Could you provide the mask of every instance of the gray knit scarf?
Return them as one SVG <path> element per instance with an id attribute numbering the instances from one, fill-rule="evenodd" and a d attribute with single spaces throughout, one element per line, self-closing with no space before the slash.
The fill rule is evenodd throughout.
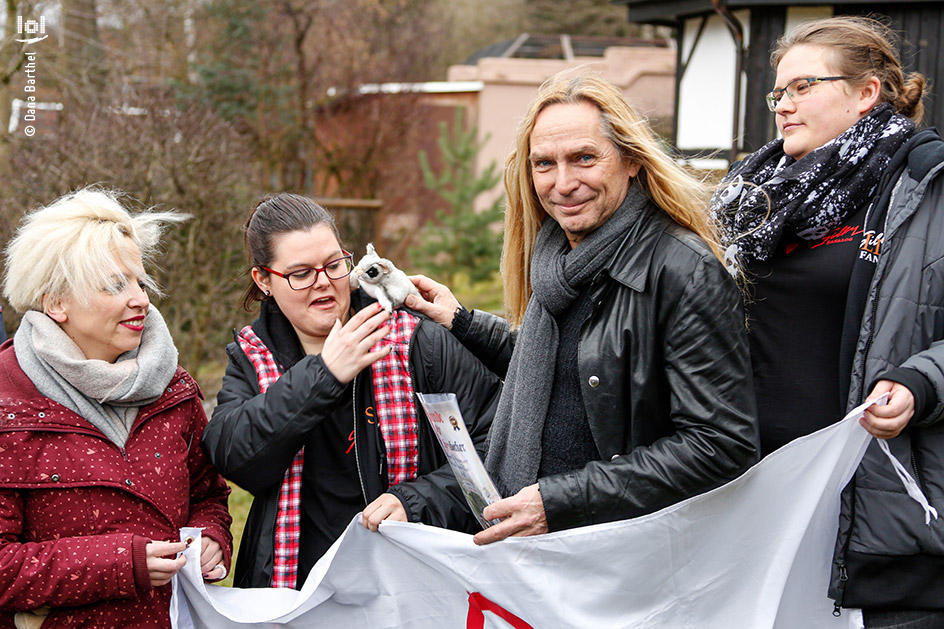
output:
<path id="1" fill-rule="evenodd" d="M 634 184 L 619 208 L 602 226 L 589 234 L 575 249 L 571 250 L 565 233 L 556 221 L 546 217 L 538 234 L 531 263 L 532 292 L 512 356 L 500 401 L 490 430 L 486 467 L 503 496 L 513 495 L 525 486 L 536 482 L 542 454 L 541 445 L 545 418 L 554 410 L 548 408 L 553 381 L 559 334 L 555 316 L 565 311 L 588 283 L 607 265 L 649 201 Z"/>
<path id="2" fill-rule="evenodd" d="M 86 420 L 118 446 L 123 447 L 139 409 L 160 397 L 176 371 L 178 354 L 164 320 L 155 307 L 151 306 L 147 314 L 139 348 L 122 354 L 114 363 L 96 359 L 87 359 L 77 344 L 50 318 L 42 312 L 32 311 L 25 313 L 14 338 L 14 345 L 19 365 L 41 394 L 61 404 Z"/>

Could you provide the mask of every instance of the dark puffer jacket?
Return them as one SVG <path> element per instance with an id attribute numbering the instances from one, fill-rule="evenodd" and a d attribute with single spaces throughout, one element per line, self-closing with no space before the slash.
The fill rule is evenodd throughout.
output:
<path id="1" fill-rule="evenodd" d="M 934 131 L 918 132 L 891 162 L 901 167 L 892 169 L 877 197 L 889 197 L 882 247 L 859 330 L 847 409 L 860 405 L 878 378 L 898 366 L 917 371 L 932 385 L 937 402 L 923 418 L 916 418 L 899 436 L 887 442 L 894 456 L 910 471 L 933 506 L 942 516 L 926 525 L 922 508 L 909 496 L 877 442 L 871 443 L 853 480 L 844 493 L 830 592 L 838 606 L 899 609 L 944 609 L 944 485 L 944 321 L 944 143 Z"/>
<path id="2" fill-rule="evenodd" d="M 340 384 L 325 366 L 320 356 L 303 356 L 261 395 L 255 370 L 238 344 L 226 347 L 230 362 L 203 442 L 212 461 L 223 474 L 254 495 L 236 562 L 235 584 L 240 587 L 268 587 L 271 581 L 274 557 L 274 536 L 278 495 L 284 473 L 296 453 L 306 443 L 315 427 L 341 406 L 351 404 L 349 388 Z M 470 532 L 480 531 L 421 406 L 417 403 L 419 466 L 417 479 L 387 487 L 383 439 L 376 422 L 366 421 L 373 401 L 370 369 L 365 369 L 354 380 L 354 407 L 351 420 L 364 506 L 388 490 L 402 501 L 410 521 Z M 414 391 L 425 393 L 454 392 L 479 454 L 483 457 L 485 440 L 501 393 L 501 381 L 469 353 L 443 327 L 421 318 L 410 341 L 409 360 Z M 279 352 L 269 344 L 298 343 L 289 323 L 275 305 L 266 301 L 253 328 L 280 360 Z M 368 305 L 361 290 L 351 296 L 356 311 Z M 319 463 L 306 456 L 303 478 Z M 346 524 L 355 513 L 331 514 Z M 306 575 L 299 575 L 299 587 Z"/>
<path id="3" fill-rule="evenodd" d="M 19 366 L 11 340 L 0 346 L 0 627 L 12 629 L 14 612 L 52 607 L 42 626 L 46 629 L 65 627 L 170 627 L 169 608 L 171 585 L 151 587 L 144 549 L 151 540 L 178 540 L 180 527 L 205 527 L 204 534 L 220 543 L 228 567 L 231 544 L 227 498 L 230 489 L 209 463 L 200 445 L 206 419 L 198 386 L 180 367 L 158 401 L 141 408 L 122 449 L 84 419 L 63 406 L 41 395 Z"/>
<path id="4" fill-rule="evenodd" d="M 759 448 L 749 353 L 739 290 L 702 240 L 652 205 L 645 208 L 610 263 L 591 283 L 593 313 L 581 332 L 578 353 L 579 378 L 584 406 L 601 459 L 572 472 L 540 478 L 539 484 L 550 531 L 641 516 L 732 480 L 757 461 Z M 463 343 L 501 374 L 506 370 L 514 340 L 504 320 L 475 310 L 470 328 L 462 336 Z"/>

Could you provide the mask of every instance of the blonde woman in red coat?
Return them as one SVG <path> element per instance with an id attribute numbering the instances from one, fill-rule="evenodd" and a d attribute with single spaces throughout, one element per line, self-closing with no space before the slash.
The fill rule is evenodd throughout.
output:
<path id="1" fill-rule="evenodd" d="M 14 338 L 0 346 L 0 627 L 55 629 L 61 627 L 169 627 L 170 579 L 185 564 L 178 529 L 185 526 L 203 527 L 201 567 L 206 580 L 223 579 L 229 566 L 231 545 L 226 484 L 206 459 L 200 444 L 206 421 L 197 384 L 177 363 L 177 352 L 159 312 L 150 305 L 147 290 L 154 289 L 142 263 L 156 246 L 162 224 L 182 217 L 166 213 L 128 214 L 112 193 L 86 188 L 28 214 L 7 249 L 3 293 L 9 304 L 24 314 Z"/>

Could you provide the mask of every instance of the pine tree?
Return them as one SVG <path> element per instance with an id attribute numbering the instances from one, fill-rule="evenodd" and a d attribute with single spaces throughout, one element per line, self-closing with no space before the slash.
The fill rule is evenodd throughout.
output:
<path id="1" fill-rule="evenodd" d="M 420 151 L 419 159 L 426 187 L 440 196 L 448 207 L 437 210 L 435 220 L 427 221 L 420 238 L 422 244 L 410 250 L 412 261 L 432 276 L 452 284 L 461 275 L 473 283 L 490 280 L 499 268 L 502 234 L 496 227 L 503 217 L 503 197 L 497 198 L 489 207 L 476 211 L 473 203 L 479 194 L 493 189 L 502 177 L 494 160 L 482 173 L 476 175 L 474 171 L 475 159 L 487 138 L 481 142 L 476 141 L 477 126 L 463 131 L 463 108 L 457 108 L 451 135 L 445 122 L 440 122 L 438 144 L 443 164 L 441 172 L 434 172 L 426 151 Z"/>

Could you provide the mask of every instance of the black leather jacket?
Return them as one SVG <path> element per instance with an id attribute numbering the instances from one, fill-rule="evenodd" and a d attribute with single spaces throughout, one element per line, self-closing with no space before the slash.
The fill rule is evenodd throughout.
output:
<path id="1" fill-rule="evenodd" d="M 241 540 L 234 578 L 236 587 L 267 587 L 271 581 L 274 553 L 274 535 L 278 495 L 284 473 L 299 449 L 306 444 L 314 427 L 341 405 L 352 405 L 349 389 L 337 381 L 318 356 L 305 356 L 293 364 L 264 394 L 260 394 L 256 372 L 237 342 L 227 346 L 229 362 L 215 409 L 203 437 L 203 446 L 219 472 L 255 496 Z M 368 426 L 366 409 L 373 403 L 370 369 L 363 370 L 354 381 L 354 406 L 351 419 L 360 480 L 365 506 L 387 490 L 397 496 L 403 504 L 410 521 L 470 532 L 480 531 L 421 407 L 417 403 L 419 438 L 419 470 L 417 479 L 387 487 L 384 447 L 376 422 Z M 426 393 L 454 392 L 479 455 L 484 456 L 485 439 L 501 392 L 501 381 L 470 355 L 443 327 L 421 318 L 410 341 L 410 367 L 414 391 Z M 298 342 L 282 312 L 265 303 L 260 317 L 252 326 L 280 360 L 279 346 Z M 368 304 L 360 290 L 351 295 L 355 310 Z M 308 457 L 305 462 L 305 476 L 317 462 Z M 335 516 L 348 522 L 355 514 L 346 512 Z"/>
<path id="2" fill-rule="evenodd" d="M 759 445 L 749 353 L 740 294 L 736 286 L 702 240 L 650 204 L 629 233 L 608 266 L 593 280 L 591 290 L 594 312 L 583 328 L 578 349 L 578 365 L 583 401 L 601 459 L 573 472 L 541 478 L 539 484 L 550 531 L 641 516 L 718 486 L 738 476 L 758 460 Z M 460 340 L 495 371 L 505 373 L 515 339 L 504 320 L 475 310 L 471 325 Z"/>

